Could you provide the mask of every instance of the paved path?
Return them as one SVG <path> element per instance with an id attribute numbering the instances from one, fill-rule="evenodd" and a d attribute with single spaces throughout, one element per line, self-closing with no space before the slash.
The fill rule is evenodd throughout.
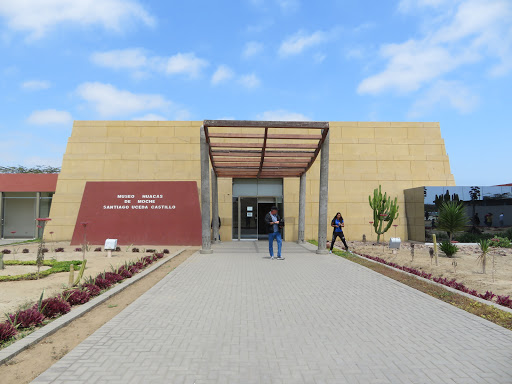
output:
<path id="1" fill-rule="evenodd" d="M 266 256 L 266 243 L 234 242 L 217 246 L 214 255 L 194 255 L 33 382 L 70 384 L 87 383 L 197 383 L 366 383 L 512 383 L 512 332 L 439 301 L 358 265 L 332 255 L 317 255 L 295 244 L 288 243 L 284 246 L 286 261 L 271 261 Z"/>

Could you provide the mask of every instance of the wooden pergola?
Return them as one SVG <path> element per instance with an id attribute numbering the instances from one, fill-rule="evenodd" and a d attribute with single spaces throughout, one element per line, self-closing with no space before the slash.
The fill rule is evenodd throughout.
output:
<path id="1" fill-rule="evenodd" d="M 298 242 L 303 244 L 305 231 L 306 189 L 306 174 L 320 153 L 321 155 L 319 192 L 318 253 L 324 253 L 327 235 L 328 170 L 329 166 L 329 122 L 321 122 L 223 120 L 204 120 L 200 130 L 201 187 L 202 235 L 202 246 L 201 253 L 212 253 L 210 228 L 213 228 L 213 239 L 218 240 L 219 229 L 218 220 L 210 220 L 218 217 L 218 178 L 277 178 L 300 177 L 298 231 Z M 211 165 L 211 189 L 210 186 L 210 163 Z"/>
<path id="2" fill-rule="evenodd" d="M 211 165 L 217 177 L 242 178 L 266 178 L 299 177 L 309 170 L 317 157 L 329 130 L 329 122 L 259 121 L 235 120 L 205 120 L 203 125 L 206 141 L 209 147 L 209 154 Z M 318 133 L 282 133 L 282 129 L 296 130 L 317 130 Z M 222 132 L 215 128 L 243 128 L 244 133 Z M 279 129 L 280 133 L 276 133 Z"/>

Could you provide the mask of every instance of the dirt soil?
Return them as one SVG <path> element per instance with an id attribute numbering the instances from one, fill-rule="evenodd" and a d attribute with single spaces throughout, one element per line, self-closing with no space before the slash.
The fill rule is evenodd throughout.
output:
<path id="1" fill-rule="evenodd" d="M 156 270 L 92 310 L 34 346 L 24 351 L 17 356 L 0 367 L 1 384 L 18 384 L 29 383 L 93 333 L 134 301 L 198 250 L 196 249 L 188 249 L 169 261 Z"/>
<path id="2" fill-rule="evenodd" d="M 5 282 L 0 282 L 0 315 L 17 310 L 21 306 L 28 305 L 38 300 L 44 289 L 46 298 L 60 293 L 67 286 L 69 279 L 69 273 L 62 272 L 53 274 L 38 280 L 25 280 Z M 102 271 L 111 271 L 111 266 L 118 267 L 126 261 L 134 260 L 151 253 L 141 253 L 147 248 L 155 249 L 160 253 L 164 248 L 173 253 L 181 248 L 176 246 L 138 246 L 140 253 L 132 253 L 128 246 L 121 247 L 121 252 L 113 252 L 111 259 L 106 257 L 107 252 L 93 252 L 97 246 L 90 246 L 90 251 L 86 253 L 87 262 L 84 277 L 95 276 Z M 50 250 L 45 256 L 45 260 L 55 259 L 61 261 L 82 260 L 82 252 L 74 252 L 76 246 L 70 246 L 68 242 L 59 242 L 55 243 L 46 243 L 46 247 Z M 4 255 L 4 260 L 35 260 L 38 244 L 31 243 L 12 246 L 6 246 L 1 249 L 10 249 L 13 253 Z M 2 275 L 7 274 L 13 275 L 31 272 L 29 267 L 18 267 L 5 265 Z M 54 252 L 53 250 L 61 247 L 67 252 Z M 21 253 L 24 248 L 29 249 L 29 253 Z M 75 270 L 75 277 L 79 273 Z"/>
<path id="3" fill-rule="evenodd" d="M 419 243 L 415 243 L 415 255 L 413 261 L 411 255 L 411 243 L 407 242 L 402 243 L 400 249 L 395 255 L 387 244 L 384 246 L 369 242 L 348 242 L 350 250 L 360 253 L 376 256 L 403 266 L 413 267 L 436 276 L 445 277 L 451 279 L 455 278 L 459 282 L 463 282 L 469 289 L 476 289 L 480 294 L 488 290 L 500 295 L 512 295 L 512 248 L 492 248 L 487 257 L 486 274 L 482 274 L 482 266 L 477 262 L 477 258 L 481 253 L 478 245 L 458 244 L 459 250 L 453 258 L 446 257 L 443 253 L 439 251 L 438 266 L 431 259 L 429 253 L 430 246 Z M 494 282 L 492 275 L 493 268 L 492 263 L 493 254 L 495 259 L 495 265 Z M 335 243 L 339 248 L 344 249 L 342 243 Z M 454 260 L 457 264 L 454 271 Z"/>

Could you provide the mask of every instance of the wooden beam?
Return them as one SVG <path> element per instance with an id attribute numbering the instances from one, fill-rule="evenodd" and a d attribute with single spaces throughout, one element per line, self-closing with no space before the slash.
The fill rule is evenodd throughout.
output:
<path id="1" fill-rule="evenodd" d="M 244 157 L 248 156 L 253 157 L 261 157 L 261 151 L 249 150 L 245 151 L 241 150 L 212 150 L 212 155 L 216 157 L 218 156 L 237 157 Z M 269 157 L 280 157 L 278 156 L 287 157 L 312 157 L 315 153 L 315 151 L 266 151 L 265 155 Z"/>
<path id="2" fill-rule="evenodd" d="M 203 125 L 206 127 L 227 127 L 260 128 L 293 128 L 316 129 L 329 129 L 329 123 L 327 122 L 295 121 L 263 121 L 241 120 L 204 120 Z"/>
<path id="3" fill-rule="evenodd" d="M 268 134 L 266 139 L 270 139 L 274 140 L 276 139 L 283 140 L 313 140 L 318 141 L 322 139 L 322 135 L 294 134 Z M 258 134 L 236 133 L 210 133 L 209 136 L 211 138 L 221 138 L 244 139 L 264 139 L 264 134 Z"/>
<path id="4" fill-rule="evenodd" d="M 310 169 L 317 157 L 321 149 L 322 145 L 325 140 L 326 137 L 329 130 L 328 128 L 323 130 L 322 131 L 322 140 L 318 143 L 318 147 L 315 151 L 305 171 L 306 172 Z"/>
<path id="5" fill-rule="evenodd" d="M 265 128 L 263 145 L 262 150 L 259 168 L 258 175 L 258 176 L 260 175 L 262 170 L 263 164 L 265 157 L 265 152 L 268 144 L 267 143 L 268 128 Z"/>
<path id="6" fill-rule="evenodd" d="M 277 144 L 272 143 L 267 145 L 268 148 L 279 149 L 313 149 L 313 150 L 317 148 L 317 144 L 289 144 L 287 143 Z"/>
<path id="7" fill-rule="evenodd" d="M 262 143 L 216 143 L 210 142 L 210 148 L 235 148 L 233 149 L 240 148 L 263 148 Z M 290 144 L 286 143 L 280 144 L 270 144 L 266 144 L 266 148 L 279 149 L 309 149 L 316 150 L 318 146 L 317 144 Z"/>
<path id="8" fill-rule="evenodd" d="M 234 149 L 241 148 L 262 148 L 262 143 L 210 143 L 211 148 L 236 148 Z"/>

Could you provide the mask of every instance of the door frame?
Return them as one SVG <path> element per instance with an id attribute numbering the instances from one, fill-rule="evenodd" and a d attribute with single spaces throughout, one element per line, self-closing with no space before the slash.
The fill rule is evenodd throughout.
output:
<path id="1" fill-rule="evenodd" d="M 237 198 L 238 212 L 238 238 L 236 239 L 231 239 L 234 241 L 258 241 L 259 236 L 258 227 L 258 221 L 256 224 L 256 239 L 242 239 L 241 236 L 241 199 L 246 198 L 255 198 L 257 201 L 257 205 L 259 204 L 259 199 L 272 199 L 274 200 L 274 204 L 277 205 L 278 203 L 278 199 L 282 197 L 280 196 L 259 196 L 249 195 L 246 195 L 242 196 L 238 196 Z M 283 199 L 283 207 L 284 205 L 284 197 Z M 258 220 L 260 219 L 258 215 Z M 256 208 L 256 213 L 257 211 L 257 207 Z"/>

